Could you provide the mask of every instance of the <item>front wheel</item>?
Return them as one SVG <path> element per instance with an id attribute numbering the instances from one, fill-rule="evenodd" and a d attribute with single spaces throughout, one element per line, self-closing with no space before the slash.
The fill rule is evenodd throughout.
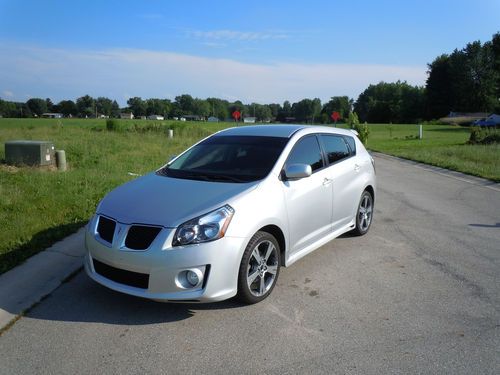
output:
<path id="1" fill-rule="evenodd" d="M 374 205 L 373 202 L 373 197 L 369 191 L 364 191 L 362 195 L 359 203 L 357 212 L 356 217 L 356 226 L 352 233 L 360 236 L 366 234 L 368 231 L 372 222 Z"/>
<path id="2" fill-rule="evenodd" d="M 273 289 L 279 276 L 280 264 L 280 248 L 278 243 L 274 236 L 266 232 L 257 232 L 250 240 L 244 252 L 240 266 L 238 278 L 238 298 L 245 303 L 251 304 L 259 302 L 267 297 Z"/>

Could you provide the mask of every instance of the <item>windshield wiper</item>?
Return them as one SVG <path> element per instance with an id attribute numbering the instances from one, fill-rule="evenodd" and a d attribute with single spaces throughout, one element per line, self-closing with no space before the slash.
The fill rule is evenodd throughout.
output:
<path id="1" fill-rule="evenodd" d="M 175 173 L 168 173 L 172 170 L 165 168 L 157 172 L 164 176 L 197 180 L 208 181 L 228 181 L 232 182 L 241 183 L 250 182 L 247 180 L 228 175 L 197 172 L 190 172 L 183 170 L 175 170 Z"/>
<path id="2" fill-rule="evenodd" d="M 222 180 L 240 183 L 247 182 L 249 181 L 247 181 L 233 176 L 218 174 L 207 174 L 203 176 L 205 176 L 210 179 L 218 180 Z"/>

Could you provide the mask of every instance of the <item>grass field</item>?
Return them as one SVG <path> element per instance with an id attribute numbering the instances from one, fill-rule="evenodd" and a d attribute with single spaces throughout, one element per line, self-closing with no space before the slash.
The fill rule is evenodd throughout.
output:
<path id="1" fill-rule="evenodd" d="M 480 145 L 469 145 L 465 144 L 469 138 L 470 128 L 455 126 L 431 125 L 424 126 L 423 139 L 418 139 L 418 125 L 398 125 L 374 124 L 369 126 L 370 132 L 368 147 L 372 150 L 462 172 L 500 182 L 500 144 Z"/>
<path id="2" fill-rule="evenodd" d="M 10 140 L 22 139 L 54 141 L 56 149 L 65 149 L 69 168 L 66 173 L 25 167 L 17 168 L 0 164 L 0 274 L 83 226 L 93 213 L 98 202 L 112 188 L 136 177 L 130 174 L 144 174 L 157 168 L 166 162 L 171 155 L 178 153 L 196 141 L 220 129 L 230 126 L 226 123 L 193 123 L 138 121 L 124 121 L 128 130 L 114 132 L 106 131 L 105 120 L 62 119 L 0 119 L 0 143 Z M 375 150 L 473 174 L 500 181 L 500 145 L 480 146 L 464 145 L 470 135 L 468 129 L 449 126 L 425 126 L 423 141 L 414 139 L 418 132 L 417 125 L 370 125 L 369 148 Z M 168 139 L 165 132 L 169 127 L 174 129 L 174 139 Z M 0 147 L 0 159 L 4 159 L 4 148 Z"/>

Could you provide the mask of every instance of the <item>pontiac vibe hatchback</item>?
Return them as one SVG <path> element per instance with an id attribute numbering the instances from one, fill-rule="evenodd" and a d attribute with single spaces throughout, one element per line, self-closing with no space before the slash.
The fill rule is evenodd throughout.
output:
<path id="1" fill-rule="evenodd" d="M 154 300 L 199 302 L 220 301 L 236 295 L 246 303 L 259 302 L 269 295 L 276 284 L 281 266 L 287 266 L 336 237 L 350 230 L 361 236 L 368 231 L 373 218 L 376 187 L 374 161 L 353 132 L 334 128 L 296 125 L 263 125 L 225 129 L 199 142 L 156 171 L 129 182 L 110 192 L 99 204 L 95 214 L 88 224 L 85 237 L 87 253 L 84 262 L 87 274 L 98 283 L 117 291 Z"/>

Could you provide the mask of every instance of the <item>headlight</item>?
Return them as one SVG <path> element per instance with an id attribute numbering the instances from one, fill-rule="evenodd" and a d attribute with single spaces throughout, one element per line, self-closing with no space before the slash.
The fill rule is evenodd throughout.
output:
<path id="1" fill-rule="evenodd" d="M 234 209 L 230 205 L 226 205 L 218 209 L 197 218 L 190 220 L 179 226 L 175 233 L 173 241 L 173 246 L 178 246 L 201 243 L 216 240 L 224 237 L 225 233 L 234 213 Z"/>

